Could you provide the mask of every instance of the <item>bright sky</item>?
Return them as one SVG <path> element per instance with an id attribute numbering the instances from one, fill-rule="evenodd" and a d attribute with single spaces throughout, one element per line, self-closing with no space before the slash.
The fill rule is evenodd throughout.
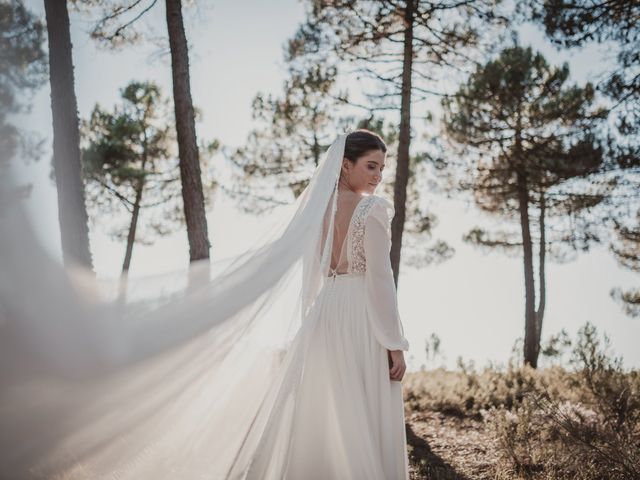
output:
<path id="1" fill-rule="evenodd" d="M 524 286 L 522 260 L 509 258 L 498 253 L 484 254 L 461 241 L 462 234 L 479 223 L 480 215 L 460 202 L 428 195 L 429 205 L 441 222 L 433 236 L 446 240 L 457 250 L 454 258 L 444 264 L 417 270 L 403 265 L 399 285 L 399 303 L 406 335 L 411 345 L 408 360 L 410 369 L 418 368 L 425 360 L 424 341 L 434 332 L 441 338 L 445 365 L 452 368 L 458 355 L 483 367 L 488 361 L 505 362 L 516 338 L 524 336 Z M 207 2 L 206 8 L 198 4 L 186 10 L 186 28 L 190 42 L 191 81 L 194 104 L 204 112 L 198 133 L 201 138 L 217 138 L 226 146 L 242 146 L 252 125 L 250 103 L 257 92 L 279 94 L 285 75 L 281 48 L 303 18 L 303 8 L 300 2 L 292 0 L 238 2 L 227 0 Z M 623 356 L 626 367 L 640 367 L 640 350 L 636 347 L 640 332 L 640 321 L 626 317 L 608 295 L 613 286 L 630 287 L 638 283 L 637 274 L 621 269 L 603 246 L 566 264 L 548 263 L 547 268 L 547 306 L 543 329 L 543 338 L 565 328 L 573 338 L 579 327 L 589 320 L 610 336 L 614 352 Z M 98 50 L 87 34 L 89 25 L 86 19 L 72 14 L 72 36 L 76 89 L 80 116 L 86 118 L 95 104 L 110 108 L 118 99 L 118 90 L 132 80 L 153 80 L 162 86 L 167 94 L 172 90 L 168 56 L 158 56 L 156 48 L 143 45 L 115 53 Z M 55 255 L 59 255 L 59 236 L 55 188 L 49 179 L 51 144 L 51 121 L 49 89 L 47 84 L 35 97 L 32 114 L 22 120 L 23 126 L 48 138 L 46 155 L 38 162 L 18 166 L 18 175 L 34 184 L 29 206 L 36 219 L 39 234 Z M 258 218 L 240 213 L 224 195 L 218 195 L 208 213 L 209 228 L 213 258 L 222 258 L 241 250 L 269 226 L 269 217 Z M 161 239 L 151 246 L 135 245 L 131 269 L 132 277 L 183 269 L 189 260 L 186 232 Z M 580 82 L 598 73 L 610 54 L 604 49 L 591 48 L 558 54 L 535 27 L 521 28 L 521 43 L 542 51 L 553 65 L 569 61 L 573 79 Z M 91 238 L 95 267 L 100 276 L 115 276 L 119 272 L 124 254 L 124 244 L 111 241 L 103 232 L 93 230 Z M 159 36 L 164 34 L 164 11 L 161 1 L 148 18 Z M 29 0 L 26 6 L 45 17 L 41 1 Z"/>

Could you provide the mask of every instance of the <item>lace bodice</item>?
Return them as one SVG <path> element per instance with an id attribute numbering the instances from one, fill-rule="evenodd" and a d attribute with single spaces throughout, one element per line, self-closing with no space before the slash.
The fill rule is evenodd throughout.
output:
<path id="1" fill-rule="evenodd" d="M 365 235 L 367 219 L 372 212 L 376 224 L 381 227 L 384 233 L 381 233 L 376 227 L 376 232 L 370 232 L 371 235 L 390 237 L 390 221 L 393 215 L 393 206 L 384 198 L 374 195 L 367 195 L 360 197 L 350 197 L 345 193 L 343 204 L 335 211 L 333 246 L 331 254 L 331 259 L 327 275 L 354 274 L 365 274 L 367 267 L 367 255 L 365 245 Z M 387 252 L 377 252 L 376 255 L 383 255 Z"/>
<path id="2" fill-rule="evenodd" d="M 344 198 L 343 209 L 335 213 L 335 231 L 338 235 L 333 244 L 332 260 L 340 259 L 334 268 L 330 265 L 328 275 L 335 280 L 342 275 L 362 275 L 365 287 L 365 307 L 371 320 L 371 324 L 375 334 L 381 344 L 390 350 L 408 350 L 409 345 L 404 333 L 398 310 L 396 291 L 390 259 L 391 237 L 390 225 L 394 212 L 393 205 L 384 198 L 373 195 L 358 198 Z M 349 217 L 350 200 L 357 203 Z"/>
<path id="3" fill-rule="evenodd" d="M 350 231 L 347 238 L 347 255 L 350 273 L 360 273 L 364 274 L 366 270 L 366 259 L 364 245 L 365 219 L 376 199 L 374 196 L 366 196 L 358 204 L 353 214 L 350 226 Z"/>
<path id="4" fill-rule="evenodd" d="M 336 211 L 334 221 L 333 244 L 328 275 L 353 274 L 363 274 L 366 270 L 366 262 L 364 246 L 365 219 L 373 204 L 381 198 L 371 195 L 359 197 L 345 193 L 340 206 Z"/>

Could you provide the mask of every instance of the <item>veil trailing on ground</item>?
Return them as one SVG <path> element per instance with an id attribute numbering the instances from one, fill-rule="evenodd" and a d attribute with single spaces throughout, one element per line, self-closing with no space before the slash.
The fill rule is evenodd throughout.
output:
<path id="1" fill-rule="evenodd" d="M 340 135 L 330 146 L 305 190 L 254 248 L 236 257 L 209 264 L 193 263 L 188 271 L 129 280 L 126 294 L 115 284 L 97 280 L 90 271 L 64 269 L 38 239 L 21 201 L 12 197 L 13 182 L 5 176 L 0 182 L 0 431 L 0 478 L 19 478 L 264 478 L 284 459 L 288 447 L 283 434 L 293 406 L 310 319 L 309 312 L 328 275 L 339 176 L 347 133 Z M 269 454 L 261 447 L 270 442 Z"/>

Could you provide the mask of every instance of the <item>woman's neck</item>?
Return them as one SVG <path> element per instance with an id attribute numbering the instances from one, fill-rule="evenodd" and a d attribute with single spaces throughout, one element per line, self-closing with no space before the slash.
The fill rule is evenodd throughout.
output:
<path id="1" fill-rule="evenodd" d="M 338 183 L 338 192 L 341 193 L 346 192 L 350 192 L 355 194 L 359 194 L 358 193 L 350 187 L 341 177 Z"/>

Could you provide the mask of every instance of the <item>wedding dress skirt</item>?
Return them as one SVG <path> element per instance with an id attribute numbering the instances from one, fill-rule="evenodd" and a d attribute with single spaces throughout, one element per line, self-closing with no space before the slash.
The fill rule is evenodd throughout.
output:
<path id="1" fill-rule="evenodd" d="M 224 478 L 246 480 L 409 480 L 401 381 L 390 380 L 388 350 L 407 350 L 408 346 L 399 317 L 395 287 L 389 256 L 391 205 L 376 195 L 358 199 L 355 209 L 337 210 L 345 219 L 334 246 L 336 266 L 330 268 L 302 324 L 278 369 L 278 375 L 253 422 L 247 437 L 237 450 L 238 454 Z"/>
<path id="2" fill-rule="evenodd" d="M 344 274 L 330 277 L 323 287 L 313 309 L 312 326 L 292 423 L 291 449 L 287 469 L 283 478 L 294 480 L 304 479 L 379 480 L 408 479 L 408 467 L 401 381 L 390 380 L 387 351 L 375 337 L 365 310 L 365 283 L 363 274 Z"/>

